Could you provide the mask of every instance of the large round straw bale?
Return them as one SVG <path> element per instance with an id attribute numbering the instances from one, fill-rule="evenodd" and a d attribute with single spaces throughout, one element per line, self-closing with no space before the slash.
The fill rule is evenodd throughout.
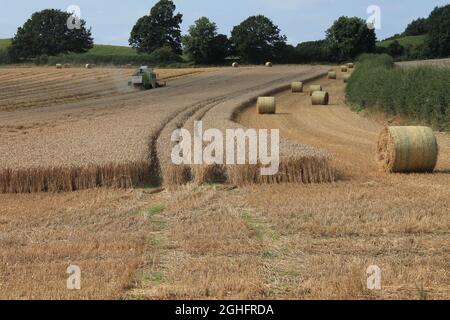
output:
<path id="1" fill-rule="evenodd" d="M 273 66 L 272 62 L 266 62 L 265 66 L 268 67 L 272 67 Z"/>
<path id="2" fill-rule="evenodd" d="M 350 77 L 350 75 L 346 74 L 348 75 L 344 75 L 343 78 L 344 83 L 347 83 Z"/>
<path id="3" fill-rule="evenodd" d="M 91 64 L 86 64 L 85 67 L 86 69 L 90 69 L 94 66 Z"/>
<path id="4" fill-rule="evenodd" d="M 328 105 L 329 101 L 329 96 L 328 92 L 324 91 L 314 91 L 311 97 L 312 101 L 312 105 Z"/>
<path id="5" fill-rule="evenodd" d="M 238 68 L 239 66 L 240 65 L 236 62 L 233 62 L 232 65 L 233 68 Z"/>
<path id="6" fill-rule="evenodd" d="M 58 69 L 62 69 L 62 64 L 56 64 L 56 68 Z"/>
<path id="7" fill-rule="evenodd" d="M 347 68 L 352 69 L 354 68 L 354 63 L 347 63 Z"/>
<path id="8" fill-rule="evenodd" d="M 294 93 L 299 93 L 303 92 L 303 82 L 293 82 L 291 85 L 291 91 Z"/>
<path id="9" fill-rule="evenodd" d="M 378 143 L 378 147 L 377 162 L 384 171 L 389 172 L 432 172 L 436 166 L 438 155 L 438 146 L 436 138 L 431 128 L 419 126 L 394 126 L 386 128 L 381 132 Z"/>
<path id="10" fill-rule="evenodd" d="M 276 102 L 275 97 L 259 97 L 257 101 L 257 109 L 259 114 L 275 114 L 276 110 Z"/>
<path id="11" fill-rule="evenodd" d="M 322 91 L 322 86 L 320 85 L 310 85 L 310 95 L 314 94 L 313 93 L 313 92 L 318 91 Z"/>
<path id="12" fill-rule="evenodd" d="M 328 79 L 336 79 L 337 77 L 336 72 L 334 71 L 329 71 L 328 74 Z"/>
<path id="13" fill-rule="evenodd" d="M 341 72 L 347 72 L 348 70 L 347 66 L 346 65 L 342 65 L 344 66 L 341 66 Z"/>

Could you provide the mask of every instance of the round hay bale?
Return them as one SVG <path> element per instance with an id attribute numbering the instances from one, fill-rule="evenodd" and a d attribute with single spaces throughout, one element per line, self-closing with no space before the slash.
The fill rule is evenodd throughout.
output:
<path id="1" fill-rule="evenodd" d="M 379 136 L 378 145 L 377 162 L 382 170 L 393 173 L 398 172 L 408 173 L 409 172 L 432 172 L 435 168 L 438 157 L 438 146 L 436 138 L 431 128 L 420 126 L 392 126 L 384 129 Z"/>
<path id="2" fill-rule="evenodd" d="M 276 102 L 275 97 L 259 97 L 257 101 L 257 109 L 259 114 L 275 114 L 276 110 Z"/>
<path id="3" fill-rule="evenodd" d="M 311 97 L 312 101 L 312 105 L 328 105 L 329 101 L 329 96 L 328 92 L 324 91 L 314 91 Z"/>
<path id="4" fill-rule="evenodd" d="M 343 78 L 344 83 L 347 83 L 350 77 L 350 75 L 346 74 L 348 75 L 344 75 Z"/>
<path id="5" fill-rule="evenodd" d="M 343 65 L 342 67 L 341 65 L 341 72 L 347 72 L 348 70 L 347 66 Z"/>
<path id="6" fill-rule="evenodd" d="M 272 62 L 266 62 L 265 66 L 268 67 L 272 67 L 273 66 Z"/>
<path id="7" fill-rule="evenodd" d="M 318 91 L 322 91 L 322 86 L 320 85 L 310 85 L 310 96 L 312 96 L 313 92 Z"/>
<path id="8" fill-rule="evenodd" d="M 328 74 L 328 79 L 336 79 L 337 77 L 336 72 L 334 71 L 329 71 Z"/>
<path id="9" fill-rule="evenodd" d="M 303 92 L 303 82 L 293 82 L 291 85 L 291 91 L 294 93 L 299 93 Z"/>
<path id="10" fill-rule="evenodd" d="M 240 65 L 236 62 L 233 62 L 232 65 L 233 68 L 238 68 L 239 66 Z"/>
<path id="11" fill-rule="evenodd" d="M 347 68 L 352 69 L 354 68 L 354 63 L 347 63 Z"/>
<path id="12" fill-rule="evenodd" d="M 56 64 L 56 68 L 58 69 L 62 69 L 62 64 Z"/>
<path id="13" fill-rule="evenodd" d="M 92 64 L 86 64 L 85 67 L 86 69 L 90 69 L 94 67 L 93 66 Z"/>

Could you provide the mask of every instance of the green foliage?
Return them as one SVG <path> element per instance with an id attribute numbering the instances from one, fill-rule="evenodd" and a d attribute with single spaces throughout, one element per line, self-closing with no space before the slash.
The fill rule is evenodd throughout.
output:
<path id="1" fill-rule="evenodd" d="M 331 61 L 329 50 L 327 44 L 326 40 L 315 41 L 305 42 L 297 45 L 296 49 L 298 53 L 298 60 L 304 63 L 319 62 Z"/>
<path id="2" fill-rule="evenodd" d="M 88 51 L 88 53 L 92 54 L 101 55 L 108 55 L 129 56 L 134 56 L 138 55 L 137 51 L 134 49 L 130 47 L 124 46 L 104 45 L 100 45 L 96 44 L 93 48 Z"/>
<path id="3" fill-rule="evenodd" d="M 388 48 L 394 41 L 398 41 L 405 49 L 404 53 L 402 58 L 410 60 L 419 59 L 445 57 L 450 56 L 450 4 L 442 7 L 437 7 L 433 10 L 428 18 L 420 18 L 411 22 L 402 35 L 398 35 L 385 40 L 378 43 L 378 46 Z"/>
<path id="4" fill-rule="evenodd" d="M 7 49 L 3 48 L 0 48 L 0 65 L 3 64 L 7 64 L 11 63 L 11 60 L 9 55 Z"/>
<path id="5" fill-rule="evenodd" d="M 217 64 L 222 64 L 225 60 L 225 58 L 229 56 L 232 53 L 231 48 L 231 43 L 227 36 L 223 34 L 218 34 L 212 41 L 210 45 L 210 63 Z"/>
<path id="6" fill-rule="evenodd" d="M 7 49 L 11 44 L 12 39 L 0 39 L 0 49 Z"/>
<path id="7" fill-rule="evenodd" d="M 425 59 L 429 57 L 428 51 L 425 43 L 428 35 L 420 35 L 418 36 L 414 36 L 400 37 L 389 39 L 382 41 L 377 44 L 377 53 L 387 53 L 395 56 L 397 60 L 410 60 Z M 398 41 L 398 44 L 404 48 L 403 54 L 397 55 L 398 51 L 393 49 L 393 43 Z"/>
<path id="8" fill-rule="evenodd" d="M 330 51 L 330 58 L 336 61 L 342 62 L 354 58 L 363 53 L 375 52 L 376 40 L 375 31 L 368 28 L 366 22 L 360 18 L 354 17 L 351 18 L 343 16 L 338 19 L 326 32 L 326 39 L 328 47 Z"/>
<path id="9" fill-rule="evenodd" d="M 433 57 L 444 57 L 450 55 L 450 5 L 442 7 L 437 7 L 433 10 L 428 19 L 428 23 L 429 33 L 427 40 L 427 46 L 428 54 Z"/>
<path id="10" fill-rule="evenodd" d="M 83 65 L 87 63 L 91 63 L 99 65 L 124 65 L 128 64 L 139 65 L 168 66 L 179 67 L 188 65 L 182 61 L 180 56 L 174 53 L 172 49 L 167 47 L 160 48 L 156 50 L 151 54 L 138 54 L 136 50 L 130 47 L 123 46 L 103 45 L 94 45 L 94 47 L 85 53 L 76 53 L 62 54 L 54 56 L 49 56 L 44 54 L 28 60 L 33 62 L 37 65 L 53 65 L 57 63 L 68 63 L 76 65 Z M 7 39 L 0 39 L 0 64 L 8 64 L 12 62 L 7 52 L 6 48 L 2 48 L 2 43 L 6 47 L 9 42 Z"/>
<path id="11" fill-rule="evenodd" d="M 448 94 L 450 81 L 450 71 L 446 68 L 426 66 L 404 69 L 394 66 L 392 57 L 385 55 L 362 55 L 359 60 L 356 68 L 349 80 L 347 87 L 347 97 L 349 102 L 361 108 L 378 108 L 389 114 L 406 116 L 415 121 L 428 123 L 442 129 L 448 128 L 450 119 L 450 98 Z"/>
<path id="12" fill-rule="evenodd" d="M 195 21 L 194 25 L 190 26 L 188 33 L 183 39 L 184 51 L 190 60 L 191 60 L 198 64 L 203 64 L 222 63 L 228 54 L 230 45 L 228 38 L 224 35 L 217 35 L 217 25 L 205 17 L 203 17 Z"/>
<path id="13" fill-rule="evenodd" d="M 170 54 L 167 53 L 166 48 L 162 48 L 157 50 L 151 54 L 115 55 L 93 54 L 89 53 L 83 54 L 70 54 L 54 56 L 49 58 L 48 64 L 53 65 L 59 63 L 63 64 L 68 63 L 76 65 L 83 65 L 87 63 L 90 63 L 98 65 L 125 65 L 129 64 L 136 65 L 162 66 L 181 67 L 185 67 L 188 65 L 182 62 L 180 56 L 174 55 L 170 48 Z M 168 56 L 173 57 L 173 60 L 168 60 Z"/>
<path id="14" fill-rule="evenodd" d="M 136 50 L 130 47 L 106 45 L 95 45 L 94 48 L 83 54 L 72 54 L 60 55 L 53 57 L 49 57 L 48 64 L 53 65 L 57 63 L 69 63 L 77 65 L 83 65 L 87 63 L 91 63 L 99 65 L 124 65 L 128 64 L 139 65 L 164 66 L 181 66 L 182 60 L 180 56 L 174 53 L 172 49 L 168 47 L 159 48 L 150 54 L 138 54 Z"/>
<path id="15" fill-rule="evenodd" d="M 149 56 L 150 61 L 156 61 L 159 63 L 168 63 L 181 62 L 181 57 L 175 53 L 174 52 L 172 48 L 167 46 L 154 50 Z"/>
<path id="16" fill-rule="evenodd" d="M 249 17 L 240 24 L 234 27 L 231 33 L 231 40 L 237 54 L 246 62 L 259 64 L 268 61 L 278 61 L 282 59 L 282 54 L 286 46 L 286 36 L 280 34 L 280 29 L 269 19 L 262 15 Z"/>
<path id="17" fill-rule="evenodd" d="M 49 56 L 47 55 L 42 55 L 38 57 L 34 61 L 36 65 L 47 65 L 49 61 Z"/>
<path id="18" fill-rule="evenodd" d="M 397 57 L 402 56 L 405 52 L 405 48 L 396 40 L 392 41 L 387 48 L 387 54 L 391 55 L 393 57 Z"/>
<path id="19" fill-rule="evenodd" d="M 300 51 L 295 47 L 291 45 L 287 44 L 282 51 L 281 55 L 281 59 L 273 61 L 280 63 L 293 63 L 291 64 L 298 63 L 303 63 L 304 61 L 301 57 Z"/>
<path id="20" fill-rule="evenodd" d="M 428 19 L 422 18 L 418 18 L 420 19 L 413 20 L 407 27 L 403 35 L 406 36 L 415 36 L 427 34 L 429 30 L 428 21 Z"/>
<path id="21" fill-rule="evenodd" d="M 399 42 L 399 44 L 406 48 L 407 47 L 409 46 L 416 47 L 423 45 L 426 39 L 426 35 L 418 35 L 420 36 L 415 36 L 397 37 L 393 39 L 387 39 L 383 41 L 378 42 L 377 44 L 378 46 L 387 48 L 392 42 L 397 41 Z"/>
<path id="22" fill-rule="evenodd" d="M 159 0 L 151 10 L 149 15 L 140 18 L 132 29 L 129 41 L 130 45 L 141 53 L 151 53 L 157 49 L 167 46 L 171 48 L 177 54 L 181 54 L 181 31 L 180 26 L 182 22 L 182 14 L 179 13 L 175 14 L 176 7 L 172 0 Z"/>
<path id="23" fill-rule="evenodd" d="M 63 53 L 82 53 L 93 47 L 93 40 L 91 36 L 91 31 L 85 27 L 86 22 L 81 19 L 79 28 L 69 29 L 67 24 L 72 15 L 69 13 L 53 9 L 48 9 L 42 11 L 33 13 L 30 19 L 26 21 L 22 27 L 19 27 L 15 36 L 12 40 L 11 46 L 8 48 L 10 55 L 14 60 L 18 60 L 34 58 L 43 55 L 55 55 Z"/>

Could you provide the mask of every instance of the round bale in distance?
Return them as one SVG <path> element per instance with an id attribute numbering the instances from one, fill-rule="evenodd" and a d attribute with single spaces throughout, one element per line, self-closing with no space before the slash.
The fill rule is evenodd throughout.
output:
<path id="1" fill-rule="evenodd" d="M 275 97 L 259 97 L 257 101 L 257 109 L 259 114 L 275 114 L 276 110 L 276 102 Z"/>
<path id="2" fill-rule="evenodd" d="M 348 75 L 344 75 L 343 78 L 344 83 L 347 83 L 350 77 L 350 75 L 346 74 Z"/>
<path id="3" fill-rule="evenodd" d="M 303 82 L 293 82 L 291 85 L 291 91 L 294 93 L 299 93 L 303 92 Z"/>
<path id="4" fill-rule="evenodd" d="M 354 68 L 354 63 L 347 63 L 347 68 L 352 69 Z"/>
<path id="5" fill-rule="evenodd" d="M 310 85 L 310 95 L 314 94 L 313 93 L 313 92 L 318 91 L 322 91 L 322 86 L 320 85 Z"/>
<path id="6" fill-rule="evenodd" d="M 379 136 L 378 146 L 377 161 L 381 169 L 387 172 L 394 173 L 425 172 L 432 172 L 436 165 L 438 157 L 438 146 L 436 138 L 431 128 L 420 126 L 392 126 L 384 129 Z"/>
<path id="7" fill-rule="evenodd" d="M 266 62 L 265 66 L 268 67 L 272 67 L 273 66 L 272 62 Z"/>
<path id="8" fill-rule="evenodd" d="M 91 69 L 93 67 L 92 64 L 86 64 L 85 67 L 87 69 Z"/>
<path id="9" fill-rule="evenodd" d="M 56 64 L 56 68 L 58 69 L 62 69 L 62 64 Z"/>
<path id="10" fill-rule="evenodd" d="M 328 105 L 329 101 L 329 96 L 328 92 L 324 91 L 314 91 L 311 97 L 312 101 L 312 105 Z"/>
<path id="11" fill-rule="evenodd" d="M 337 77 L 336 72 L 334 71 L 329 71 L 328 74 L 328 79 L 336 79 Z"/>
<path id="12" fill-rule="evenodd" d="M 240 65 L 236 62 L 233 62 L 232 65 L 233 68 L 238 68 L 239 66 Z"/>
<path id="13" fill-rule="evenodd" d="M 342 67 L 341 65 L 341 72 L 347 72 L 348 70 L 347 66 L 343 65 Z"/>

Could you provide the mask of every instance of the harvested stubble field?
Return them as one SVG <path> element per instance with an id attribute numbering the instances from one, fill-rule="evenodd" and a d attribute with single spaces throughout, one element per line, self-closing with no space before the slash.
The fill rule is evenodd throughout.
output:
<path id="1" fill-rule="evenodd" d="M 165 161 L 170 155 L 170 135 L 177 126 L 181 125 L 197 112 L 205 112 L 212 107 L 235 98 L 241 97 L 258 90 L 266 90 L 278 86 L 280 82 L 289 81 L 300 75 L 305 76 L 312 72 L 321 72 L 319 67 L 279 67 L 271 71 L 264 68 L 251 67 L 238 69 L 193 69 L 189 71 L 181 69 L 176 73 L 167 73 L 172 77 L 179 75 L 205 71 L 196 75 L 172 81 L 168 87 L 156 90 L 136 92 L 126 86 L 128 81 L 121 69 L 111 71 L 100 69 L 79 70 L 80 75 L 111 72 L 106 83 L 121 83 L 120 90 L 97 99 L 85 99 L 79 102 L 51 105 L 41 108 L 3 112 L 0 116 L 0 132 L 2 139 L 0 145 L 0 192 L 70 191 L 100 186 L 130 187 L 147 183 L 157 183 L 166 172 L 164 165 Z M 70 71 L 45 69 L 52 74 L 59 72 L 70 74 Z M 90 78 L 90 85 L 95 86 L 96 81 L 94 76 Z M 78 90 L 82 92 L 88 86 L 85 82 Z M 34 74 L 28 74 L 23 77 L 34 77 Z M 122 73 L 121 77 L 116 77 L 116 73 Z M 160 75 L 165 78 L 163 70 Z M 61 78 L 54 83 L 62 82 Z M 70 80 L 66 85 L 70 88 Z M 58 90 L 50 90 L 49 94 Z M 22 86 L 28 86 L 22 81 Z M 8 94 L 14 94 L 8 90 Z"/>
<path id="2" fill-rule="evenodd" d="M 398 62 L 397 65 L 404 67 L 408 67 L 425 66 L 429 66 L 446 67 L 450 67 L 450 59 L 435 59 L 431 60 L 413 61 L 402 62 Z"/>
<path id="3" fill-rule="evenodd" d="M 282 140 L 324 148 L 333 155 L 338 177 L 335 183 L 314 185 L 282 184 L 253 185 L 237 188 L 231 185 L 209 184 L 199 187 L 193 184 L 171 191 L 148 188 L 129 190 L 96 189 L 71 193 L 0 194 L 0 297 L 5 298 L 116 298 L 145 299 L 214 298 L 313 299 L 450 298 L 449 229 L 450 135 L 439 133 L 440 155 L 437 174 L 386 175 L 379 172 L 374 159 L 378 134 L 382 127 L 381 123 L 354 114 L 344 104 L 342 75 L 338 72 L 338 80 L 317 79 L 330 94 L 330 107 L 311 106 L 309 93 L 295 94 L 286 92 L 277 94 L 277 115 L 257 115 L 254 108 L 246 109 L 237 117 L 242 126 L 260 128 L 281 128 Z M 205 109 L 199 107 L 185 114 L 181 110 L 177 119 L 187 126 L 201 118 L 207 126 L 229 126 L 231 105 L 242 104 L 241 100 L 251 96 L 251 90 L 241 96 L 219 103 L 220 99 Z M 210 90 L 220 98 L 229 85 L 237 90 L 240 85 L 228 79 L 220 81 L 222 75 L 204 74 L 178 80 L 173 86 L 190 86 L 192 91 L 171 100 L 186 104 L 186 99 L 205 94 L 206 83 L 215 80 L 220 89 Z M 74 292 L 66 289 L 66 268 L 71 264 L 80 265 L 82 272 L 82 290 Z M 375 264 L 382 269 L 382 291 L 366 290 L 366 268 Z M 163 90 L 140 94 L 152 96 L 152 108 L 163 95 Z M 98 107 L 98 113 L 116 112 L 115 108 Z M 164 139 L 166 129 L 162 129 L 158 140 Z M 276 68 L 260 70 L 270 75 Z M 61 116 L 57 121 L 71 122 Z M 158 142 L 160 150 L 164 150 L 164 143 Z M 97 113 L 92 121 L 99 123 Z"/>

